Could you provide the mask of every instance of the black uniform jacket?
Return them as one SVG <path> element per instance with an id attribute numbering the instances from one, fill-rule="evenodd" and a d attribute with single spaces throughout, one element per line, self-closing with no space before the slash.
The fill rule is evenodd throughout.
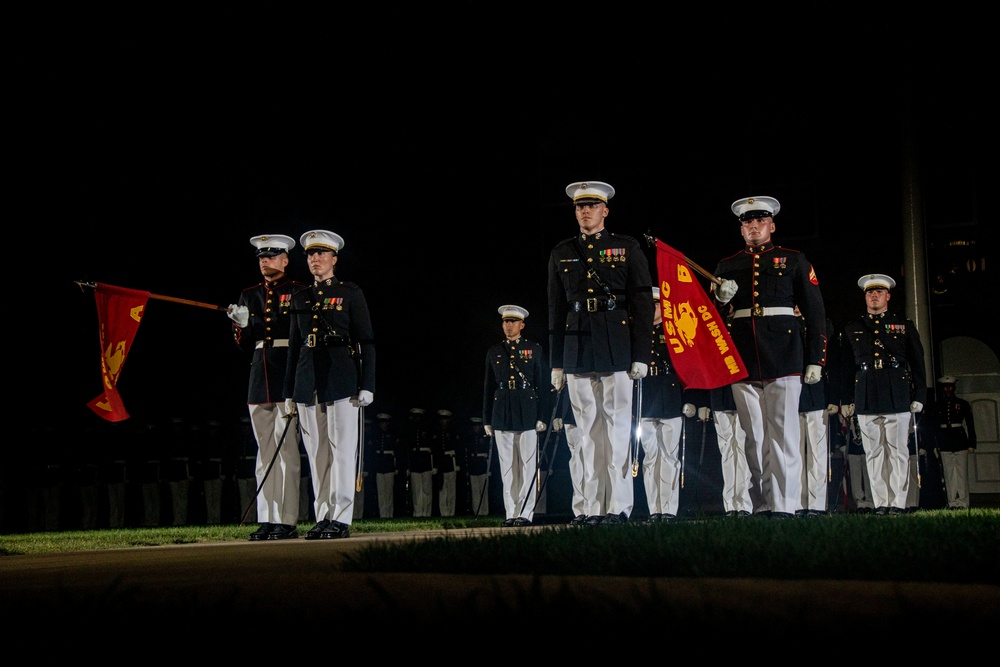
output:
<path id="1" fill-rule="evenodd" d="M 377 473 L 391 473 L 397 471 L 397 462 L 396 458 L 399 445 L 399 440 L 393 432 L 391 428 L 384 431 L 376 426 L 369 440 L 373 444 L 374 458 L 374 471 Z"/>
<path id="2" fill-rule="evenodd" d="M 534 430 L 537 422 L 548 420 L 545 411 L 551 387 L 548 369 L 541 345 L 521 336 L 515 341 L 505 340 L 489 348 L 486 357 L 483 394 L 483 424 L 492 426 L 495 431 L 521 431 Z"/>
<path id="3" fill-rule="evenodd" d="M 648 263 L 640 245 L 633 237 L 611 233 L 605 229 L 591 236 L 582 234 L 558 243 L 550 254 L 548 269 L 548 291 L 551 368 L 564 368 L 566 373 L 606 372 L 627 371 L 633 362 L 649 363 L 648 329 L 646 325 L 631 326 L 632 322 L 647 323 L 652 321 L 654 304 L 649 297 L 652 287 Z M 600 282 L 607 286 L 611 294 L 605 292 Z"/>
<path id="4" fill-rule="evenodd" d="M 444 428 L 439 425 L 431 429 L 431 443 L 434 466 L 438 473 L 453 472 L 459 469 L 458 463 L 461 452 L 461 435 L 451 426 Z"/>
<path id="5" fill-rule="evenodd" d="M 661 324 L 652 326 L 651 341 L 651 359 L 647 376 L 641 382 L 642 395 L 641 418 L 671 419 L 682 416 L 684 401 L 684 390 L 677 375 L 672 366 L 663 328 Z"/>
<path id="6" fill-rule="evenodd" d="M 725 314 L 731 306 L 735 313 L 729 331 L 748 371 L 746 382 L 773 380 L 780 377 L 803 374 L 806 365 L 826 365 L 827 338 L 824 325 L 826 318 L 824 304 L 817 277 L 810 262 L 801 252 L 767 243 L 760 246 L 747 246 L 741 251 L 721 261 L 715 271 L 716 277 L 735 281 L 739 288 L 729 304 L 719 306 L 720 314 Z M 767 308 L 793 308 L 799 306 L 802 319 L 793 314 L 773 315 L 760 314 Z M 742 311 L 758 312 L 757 316 L 741 317 Z"/>
<path id="7" fill-rule="evenodd" d="M 831 321 L 827 319 L 825 323 L 825 329 L 830 340 L 828 344 L 827 364 L 823 370 L 820 382 L 812 384 L 803 384 L 801 389 L 798 412 L 802 413 L 823 410 L 830 404 L 839 400 L 831 388 L 831 380 L 837 372 L 842 373 L 843 354 L 838 354 L 839 346 L 835 341 L 837 334 Z"/>
<path id="8" fill-rule="evenodd" d="M 286 396 L 283 391 L 288 353 L 287 343 L 289 336 L 290 321 L 289 310 L 292 294 L 305 288 L 303 284 L 291 279 L 287 275 L 273 282 L 264 282 L 243 290 L 236 305 L 248 307 L 249 315 L 247 326 L 242 328 L 232 324 L 234 340 L 239 347 L 252 355 L 249 377 L 247 404 L 253 405 L 282 402 Z M 280 346 L 273 346 L 276 339 Z"/>
<path id="9" fill-rule="evenodd" d="M 296 294 L 292 300 L 288 366 L 285 377 L 285 393 L 299 403 L 311 404 L 315 398 L 321 403 L 328 403 L 358 394 L 359 390 L 375 391 L 375 348 L 369 309 L 362 291 L 355 283 L 341 282 L 334 277 L 327 280 L 315 282 L 313 286 Z"/>
<path id="10" fill-rule="evenodd" d="M 842 397 L 842 403 L 854 403 L 856 414 L 884 414 L 908 412 L 911 401 L 927 402 L 927 392 L 923 349 L 916 326 L 912 321 L 885 312 L 877 315 L 866 314 L 863 318 L 849 323 L 844 328 L 844 341 L 853 355 L 853 368 L 854 374 L 853 391 Z M 852 384 L 844 382 L 843 386 L 850 388 Z"/>
<path id="11" fill-rule="evenodd" d="M 937 427 L 935 436 L 938 450 L 952 452 L 964 451 L 969 448 L 975 449 L 977 441 L 971 404 L 965 400 L 954 397 L 949 399 L 946 395 L 935 403 L 932 415 Z"/>
<path id="12" fill-rule="evenodd" d="M 468 434 L 465 446 L 466 468 L 469 475 L 483 475 L 489 472 L 490 462 L 490 457 L 492 446 L 492 437 L 481 431 Z"/>

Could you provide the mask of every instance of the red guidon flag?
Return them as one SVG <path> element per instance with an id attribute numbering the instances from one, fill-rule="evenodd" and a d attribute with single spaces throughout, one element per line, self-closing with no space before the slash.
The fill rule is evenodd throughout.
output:
<path id="1" fill-rule="evenodd" d="M 98 283 L 94 286 L 98 313 L 101 356 L 101 368 L 104 391 L 101 395 L 89 402 L 88 406 L 101 417 L 109 421 L 118 422 L 129 418 L 116 387 L 123 365 L 142 318 L 150 293 Z"/>
<path id="2" fill-rule="evenodd" d="M 693 276 L 684 255 L 657 239 L 657 267 L 663 328 L 674 368 L 685 388 L 700 389 L 711 389 L 728 385 L 747 377 L 748 372 L 730 337 L 726 326 L 703 287 Z"/>

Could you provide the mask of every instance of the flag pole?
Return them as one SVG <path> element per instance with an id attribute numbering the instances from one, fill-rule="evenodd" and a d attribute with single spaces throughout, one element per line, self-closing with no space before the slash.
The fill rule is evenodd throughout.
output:
<path id="1" fill-rule="evenodd" d="M 162 300 L 215 310 L 228 311 L 228 307 L 219 306 L 207 303 L 156 294 L 148 292 L 149 298 Z M 83 290 L 84 287 L 96 288 L 96 283 L 92 283 L 83 281 L 73 281 Z"/>
<path id="2" fill-rule="evenodd" d="M 685 255 L 682 256 L 686 263 L 698 273 L 715 284 L 721 286 L 723 282 L 723 280 L 715 276 L 696 263 Z M 658 239 L 654 237 L 647 231 L 644 236 L 649 247 L 655 247 L 655 243 Z"/>

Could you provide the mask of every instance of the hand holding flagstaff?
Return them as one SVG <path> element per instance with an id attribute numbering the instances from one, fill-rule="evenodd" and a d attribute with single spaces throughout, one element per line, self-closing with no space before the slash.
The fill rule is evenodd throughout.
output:
<path id="1" fill-rule="evenodd" d="M 723 280 L 714 276 L 685 255 L 683 258 L 688 265 L 698 273 L 718 286 L 722 286 Z M 648 229 L 644 236 L 644 237 L 649 247 L 655 247 L 658 239 L 652 236 Z"/>

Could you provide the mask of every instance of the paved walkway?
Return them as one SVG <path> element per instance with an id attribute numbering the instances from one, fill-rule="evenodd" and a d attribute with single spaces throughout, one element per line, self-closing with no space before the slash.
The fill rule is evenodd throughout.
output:
<path id="1" fill-rule="evenodd" d="M 429 537 L 470 535 L 498 529 L 465 529 L 355 535 L 347 540 L 211 543 L 0 558 L 0 612 L 14 623 L 44 619 L 46 627 L 82 630 L 91 624 L 103 630 L 134 621 L 179 624 L 188 632 L 217 632 L 232 623 L 244 638 L 292 632 L 308 638 L 314 632 L 392 631 L 374 638 L 394 650 L 416 637 L 443 640 L 454 633 L 482 630 L 495 636 L 575 631 L 582 637 L 607 631 L 624 643 L 632 633 L 684 640 L 678 633 L 728 627 L 738 631 L 858 628 L 913 631 L 945 619 L 962 624 L 964 635 L 981 627 L 995 629 L 1000 609 L 1000 586 L 936 585 L 889 582 L 543 576 L 388 573 L 378 574 L 345 572 L 340 567 L 345 555 L 377 542 L 398 542 Z"/>

